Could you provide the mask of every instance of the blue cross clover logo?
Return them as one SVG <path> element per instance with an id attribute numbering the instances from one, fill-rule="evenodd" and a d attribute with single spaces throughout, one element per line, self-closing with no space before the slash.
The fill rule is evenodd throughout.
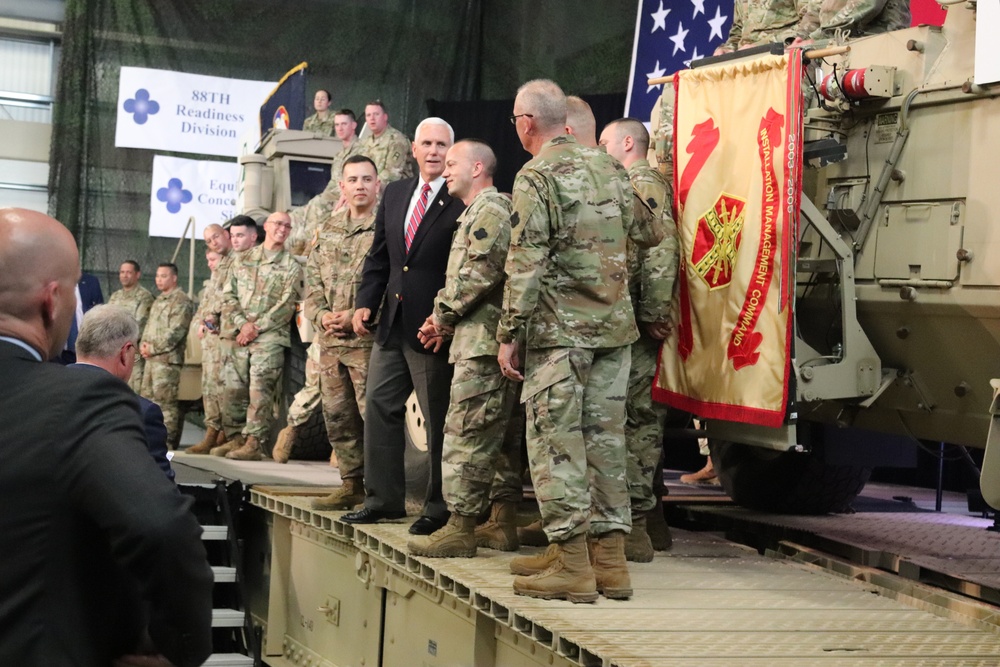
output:
<path id="1" fill-rule="evenodd" d="M 150 93 L 145 89 L 138 89 L 135 94 L 134 98 L 127 99 L 123 105 L 125 111 L 132 114 L 135 123 L 141 125 L 146 123 L 149 115 L 154 115 L 159 112 L 160 104 L 154 100 L 150 99 Z"/>
<path id="2" fill-rule="evenodd" d="M 177 178 L 171 178 L 168 182 L 167 187 L 158 189 L 156 196 L 159 201 L 166 203 L 166 208 L 171 214 L 175 214 L 179 212 L 182 204 L 190 203 L 193 198 L 191 191 L 184 189 L 182 181 Z"/>

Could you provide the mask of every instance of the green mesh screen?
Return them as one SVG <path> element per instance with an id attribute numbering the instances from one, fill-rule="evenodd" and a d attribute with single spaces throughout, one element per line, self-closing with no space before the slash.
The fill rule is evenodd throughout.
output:
<path id="1" fill-rule="evenodd" d="M 55 106 L 50 178 L 50 212 L 73 231 L 81 248 L 83 268 L 101 278 L 106 295 L 118 288 L 117 268 L 124 259 L 136 259 L 143 267 L 143 284 L 152 290 L 156 263 L 170 259 L 177 240 L 147 237 L 153 151 L 114 148 L 119 67 L 147 67 L 234 78 L 275 80 L 300 61 L 309 61 L 309 92 L 321 87 L 333 92 L 333 107 L 347 106 L 362 114 L 365 101 L 380 97 L 388 108 L 391 124 L 409 134 L 427 111 L 427 100 L 462 101 L 512 98 L 519 84 L 536 76 L 553 78 L 570 93 L 585 95 L 624 92 L 627 85 L 636 8 L 635 0 L 380 0 L 299 0 L 287 3 L 259 0 L 67 0 L 60 78 Z M 208 273 L 203 260 L 204 244 L 199 239 L 195 257 L 196 289 Z M 189 261 L 186 247 L 177 259 L 185 288 Z M 180 157 L 214 159 L 209 156 L 174 154 Z"/>

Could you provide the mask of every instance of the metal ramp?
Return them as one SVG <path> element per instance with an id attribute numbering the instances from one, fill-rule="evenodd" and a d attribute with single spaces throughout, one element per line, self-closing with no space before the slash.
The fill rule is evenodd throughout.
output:
<path id="1" fill-rule="evenodd" d="M 764 555 L 709 534 L 675 531 L 674 548 L 647 564 L 629 564 L 636 595 L 629 601 L 600 600 L 592 606 L 514 596 L 508 566 L 511 555 L 483 548 L 474 559 L 431 559 L 412 557 L 406 552 L 408 522 L 354 527 L 338 522 L 339 513 L 311 511 L 308 498 L 282 495 L 280 489 L 252 488 L 249 501 L 266 515 L 271 537 L 269 592 L 263 660 L 272 666 L 421 665 L 641 667 L 783 666 L 947 666 L 1000 664 L 1000 609 L 981 603 L 952 600 L 940 591 L 911 582 L 895 587 L 893 575 L 812 557 L 788 544 L 784 553 Z"/>

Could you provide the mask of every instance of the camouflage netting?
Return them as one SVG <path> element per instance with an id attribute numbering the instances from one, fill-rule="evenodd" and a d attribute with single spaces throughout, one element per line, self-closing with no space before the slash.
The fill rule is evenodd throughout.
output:
<path id="1" fill-rule="evenodd" d="M 114 147 L 119 70 L 123 65 L 244 79 L 275 80 L 300 61 L 309 61 L 309 91 L 324 87 L 334 92 L 333 107 L 348 106 L 360 114 L 367 100 L 380 97 L 389 109 L 391 123 L 409 135 L 427 111 L 427 100 L 454 102 L 512 98 L 518 85 L 529 78 L 551 77 L 576 95 L 622 93 L 627 85 L 636 7 L 634 0 L 527 0 L 378 0 L 301 0 L 285 4 L 254 0 L 67 0 L 60 77 L 54 113 L 50 179 L 50 212 L 73 231 L 81 247 L 83 268 L 99 277 L 106 294 L 118 288 L 117 269 L 123 259 L 136 259 L 143 267 L 143 284 L 152 290 L 156 263 L 170 259 L 177 240 L 147 237 L 153 151 Z M 204 244 L 199 239 L 196 254 L 196 289 L 208 273 L 203 261 Z M 177 259 L 185 289 L 189 261 L 186 247 Z M 172 154 L 197 159 L 203 156 Z"/>

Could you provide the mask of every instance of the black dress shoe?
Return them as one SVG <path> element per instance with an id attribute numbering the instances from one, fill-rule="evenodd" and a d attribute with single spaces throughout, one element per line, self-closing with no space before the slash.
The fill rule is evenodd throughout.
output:
<path id="1" fill-rule="evenodd" d="M 413 523 L 409 529 L 409 533 L 415 535 L 430 535 L 446 525 L 449 517 L 441 518 L 437 518 L 426 516 L 421 516 Z"/>
<path id="2" fill-rule="evenodd" d="M 340 520 L 346 523 L 355 524 L 370 524 L 385 520 L 396 520 L 406 518 L 406 511 L 393 511 L 372 509 L 365 507 L 359 510 L 347 513 L 341 516 Z"/>

